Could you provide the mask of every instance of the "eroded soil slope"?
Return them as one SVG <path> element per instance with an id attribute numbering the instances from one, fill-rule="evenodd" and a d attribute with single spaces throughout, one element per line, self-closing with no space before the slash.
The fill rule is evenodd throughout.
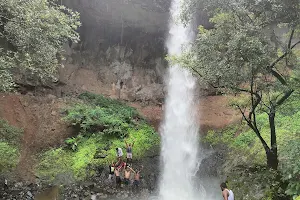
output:
<path id="1" fill-rule="evenodd" d="M 35 162 L 34 162 L 36 154 L 41 151 L 48 148 L 60 145 L 68 136 L 72 135 L 72 129 L 60 119 L 62 118 L 61 113 L 62 108 L 66 105 L 66 100 L 58 99 L 50 95 L 46 97 L 34 97 L 29 95 L 1 94 L 0 99 L 0 117 L 7 120 L 10 124 L 23 129 L 24 133 L 21 146 L 21 156 L 17 170 L 18 173 L 21 178 L 29 181 L 34 179 L 34 175 L 33 170 Z"/>

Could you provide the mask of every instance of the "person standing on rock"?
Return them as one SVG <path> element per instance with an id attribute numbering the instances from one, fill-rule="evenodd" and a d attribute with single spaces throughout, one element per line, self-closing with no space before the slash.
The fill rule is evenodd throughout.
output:
<path id="1" fill-rule="evenodd" d="M 129 185 L 130 181 L 131 172 L 135 172 L 134 171 L 130 166 L 131 165 L 127 164 L 126 165 L 124 172 L 124 183 L 125 185 Z"/>
<path id="2" fill-rule="evenodd" d="M 122 155 L 123 157 L 123 153 L 122 148 L 116 148 L 116 155 L 118 160 L 115 165 L 115 168 L 119 171 L 121 171 L 122 168 L 125 167 L 125 162 L 123 162 Z"/>
<path id="3" fill-rule="evenodd" d="M 135 172 L 133 169 L 135 176 L 134 174 L 134 179 L 133 186 L 135 190 L 138 190 L 139 189 L 140 181 L 140 172 L 142 171 L 143 167 L 143 166 L 142 164 L 140 169 L 136 169 Z"/>
<path id="4" fill-rule="evenodd" d="M 120 188 L 121 186 L 121 180 L 120 173 L 119 169 L 115 169 L 114 171 L 116 179 L 116 188 Z"/>
<path id="5" fill-rule="evenodd" d="M 118 166 L 123 162 L 122 157 L 123 157 L 123 153 L 122 148 L 116 148 L 116 155 L 118 160 L 116 164 L 116 166 Z"/>
<path id="6" fill-rule="evenodd" d="M 115 169 L 115 165 L 113 161 L 110 166 L 109 164 L 109 178 L 107 179 L 111 180 L 113 177 Z"/>
<path id="7" fill-rule="evenodd" d="M 116 148 L 116 154 L 118 158 L 118 160 L 122 159 L 123 153 L 122 148 Z"/>
<path id="8" fill-rule="evenodd" d="M 226 183 L 221 183 L 220 188 L 221 186 L 222 193 L 224 200 L 234 200 L 234 193 L 233 193 L 231 189 L 230 191 L 227 187 Z"/>
<path id="9" fill-rule="evenodd" d="M 125 141 L 127 158 L 127 163 L 132 163 L 132 149 L 134 145 L 135 139 L 132 144 L 130 142 L 129 144 Z"/>

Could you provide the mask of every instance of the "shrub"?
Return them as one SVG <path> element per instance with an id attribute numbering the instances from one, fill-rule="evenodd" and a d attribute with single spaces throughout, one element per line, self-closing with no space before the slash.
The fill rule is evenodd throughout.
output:
<path id="1" fill-rule="evenodd" d="M 0 173 L 9 171 L 13 170 L 16 166 L 18 162 L 19 154 L 20 139 L 22 135 L 23 131 L 20 129 L 16 127 L 9 125 L 7 121 L 0 119 L 0 161 L 1 159 L 0 168 Z"/>
<path id="2" fill-rule="evenodd" d="M 251 200 L 281 200 L 286 199 L 286 195 L 284 193 L 283 186 L 279 176 L 278 172 L 274 171 L 275 170 L 268 169 L 264 166 L 257 166 L 253 167 L 247 166 L 243 167 L 237 167 L 227 174 L 229 177 L 228 181 L 228 185 L 234 192 L 236 199 Z"/>
<path id="3" fill-rule="evenodd" d="M 278 172 L 281 179 L 276 181 L 281 183 L 282 189 L 286 189 L 286 193 L 296 198 L 300 193 L 300 176 L 299 178 L 300 170 L 300 164 L 299 159 L 300 149 L 300 141 L 299 137 L 300 125 L 300 111 L 285 110 L 285 112 L 281 112 L 277 114 L 276 119 L 277 142 L 279 153 L 279 161 L 280 167 Z M 204 137 L 204 141 L 213 145 L 225 145 L 227 148 L 227 157 L 222 170 L 226 174 L 231 173 L 233 169 L 237 173 L 236 168 L 242 166 L 246 169 L 255 166 L 264 166 L 266 155 L 260 142 L 253 132 L 245 125 L 242 124 L 229 127 L 221 131 L 209 131 L 207 135 Z M 270 139 L 268 136 L 269 132 L 268 117 L 266 114 L 262 113 L 257 116 L 257 120 L 262 137 L 265 139 L 267 143 L 270 143 Z M 243 187 L 245 196 L 240 199 L 251 199 L 247 195 L 247 190 L 244 185 L 248 181 L 242 177 L 244 175 L 239 175 L 241 178 L 236 177 L 236 185 L 238 181 L 242 184 L 237 187 Z M 266 196 L 271 195 L 278 194 L 276 191 L 270 190 L 278 186 L 271 185 L 269 189 L 265 187 Z M 272 174 L 267 173 L 263 176 L 258 172 L 252 176 L 262 176 L 271 181 L 266 183 L 271 184 L 272 180 L 272 177 L 265 177 Z M 287 182 L 287 187 L 283 187 L 282 183 L 284 183 Z M 252 183 L 255 185 L 260 185 L 257 183 Z"/>
<path id="4" fill-rule="evenodd" d="M 282 171 L 283 179 L 289 183 L 288 186 L 287 193 L 295 198 L 300 195 L 300 163 L 299 159 L 300 151 L 300 136 L 299 138 L 295 138 L 295 139 L 286 143 L 280 154 L 280 161 L 281 159 L 280 168 L 281 173 Z"/>
<path id="5" fill-rule="evenodd" d="M 13 145 L 17 145 L 17 147 L 20 143 L 20 139 L 24 131 L 16 127 L 9 125 L 7 121 L 0 119 L 0 141 L 6 142 Z"/>
<path id="6" fill-rule="evenodd" d="M 137 118 L 141 118 L 141 116 L 140 116 L 135 108 L 128 106 L 120 101 L 105 97 L 102 95 L 98 95 L 91 93 L 87 92 L 80 95 L 79 94 L 79 99 L 81 99 L 90 104 L 104 108 L 110 111 L 110 113 L 117 115 L 129 123 L 132 122 L 132 119 Z"/>
<path id="7" fill-rule="evenodd" d="M 53 149 L 41 154 L 41 161 L 37 168 L 39 175 L 43 177 L 49 177 L 47 180 L 54 181 L 58 174 L 62 174 L 71 173 L 76 180 L 83 180 L 97 173 L 97 169 L 103 167 L 116 160 L 116 147 L 123 148 L 125 153 L 125 146 L 124 139 L 131 141 L 135 140 L 135 144 L 133 149 L 134 159 L 140 159 L 152 151 L 159 149 L 159 137 L 153 128 L 146 124 L 145 120 L 140 117 L 136 110 L 116 100 L 113 100 L 102 96 L 89 93 L 84 93 L 78 97 L 83 100 L 83 103 L 75 105 L 68 109 L 66 113 L 65 120 L 80 128 L 80 133 L 76 137 L 68 138 L 65 142 L 65 148 Z"/>
<path id="8" fill-rule="evenodd" d="M 113 137 L 123 138 L 127 136 L 129 128 L 135 127 L 137 125 L 137 121 L 141 118 L 135 109 L 115 100 L 107 98 L 101 95 L 97 95 L 89 93 L 84 93 L 78 97 L 86 102 L 83 104 L 78 104 L 72 107 L 67 110 L 67 115 L 64 119 L 69 122 L 70 122 L 75 126 L 80 126 L 82 133 L 100 133 L 115 136 Z"/>
<path id="9" fill-rule="evenodd" d="M 40 157 L 39 162 L 37 166 L 37 172 L 38 176 L 43 178 L 48 181 L 52 181 L 55 180 L 56 176 L 60 174 L 66 173 L 67 174 L 72 173 L 72 163 L 73 165 L 72 153 L 68 151 L 64 151 L 61 147 L 57 149 L 51 149 L 43 153 Z"/>
<path id="10" fill-rule="evenodd" d="M 15 147 L 14 146 L 9 144 L 5 142 L 0 142 L 0 161 L 1 159 L 0 166 L 0 173 L 10 171 L 14 168 L 15 168 L 18 162 L 19 154 L 19 150 Z"/>

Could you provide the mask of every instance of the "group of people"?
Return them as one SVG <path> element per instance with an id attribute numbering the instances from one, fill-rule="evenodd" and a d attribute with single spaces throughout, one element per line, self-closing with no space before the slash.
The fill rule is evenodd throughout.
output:
<path id="1" fill-rule="evenodd" d="M 131 177 L 132 173 L 134 174 L 133 179 L 133 185 L 136 189 L 139 188 L 141 175 L 140 174 L 143 168 L 143 166 L 139 167 L 134 170 L 132 167 L 132 149 L 134 145 L 134 141 L 132 144 L 125 141 L 126 149 L 126 161 L 123 160 L 123 153 L 122 148 L 116 148 L 116 150 L 117 162 L 112 162 L 110 166 L 109 167 L 109 177 L 110 181 L 115 175 L 116 185 L 117 188 L 121 187 L 122 182 L 126 185 L 130 185 L 131 181 Z M 124 177 L 123 181 L 120 175 L 122 174 L 120 173 L 124 173 L 123 177 Z"/>
<path id="2" fill-rule="evenodd" d="M 133 187 L 137 189 L 139 188 L 141 175 L 140 174 L 143 168 L 142 164 L 141 167 L 134 170 L 132 167 L 132 149 L 134 145 L 134 141 L 132 144 L 125 141 L 126 149 L 126 163 L 123 159 L 123 153 L 122 148 L 116 148 L 116 150 L 117 162 L 112 162 L 110 166 L 109 167 L 109 177 L 110 181 L 115 175 L 116 185 L 118 188 L 121 187 L 122 182 L 126 185 L 130 185 L 131 181 L 131 176 L 132 172 L 134 174 L 133 183 Z M 221 183 L 220 187 L 222 191 L 222 195 L 224 199 L 225 200 L 234 200 L 234 195 L 232 191 L 227 188 L 227 184 L 225 183 Z M 124 177 L 123 182 L 121 178 L 121 173 L 124 173 Z"/>

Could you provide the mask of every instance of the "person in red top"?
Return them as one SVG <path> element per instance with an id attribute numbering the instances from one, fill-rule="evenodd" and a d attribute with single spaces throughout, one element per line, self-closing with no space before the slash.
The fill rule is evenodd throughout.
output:
<path id="1" fill-rule="evenodd" d="M 121 171 L 123 167 L 124 169 L 126 166 L 126 162 L 122 161 L 117 164 L 119 165 L 116 165 L 116 169 L 119 171 Z"/>

